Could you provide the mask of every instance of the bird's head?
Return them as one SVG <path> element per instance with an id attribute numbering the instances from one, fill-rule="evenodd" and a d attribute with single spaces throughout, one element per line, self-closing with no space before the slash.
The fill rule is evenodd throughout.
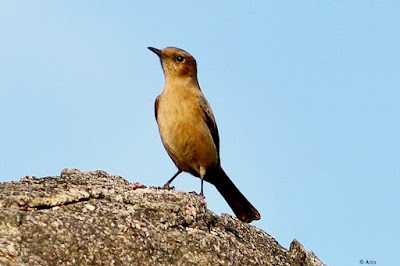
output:
<path id="1" fill-rule="evenodd" d="M 148 47 L 149 51 L 150 50 L 159 56 L 166 79 L 173 78 L 192 78 L 197 79 L 197 69 L 196 62 L 193 56 L 181 49 L 174 47 L 167 47 L 161 50 L 152 47 Z"/>

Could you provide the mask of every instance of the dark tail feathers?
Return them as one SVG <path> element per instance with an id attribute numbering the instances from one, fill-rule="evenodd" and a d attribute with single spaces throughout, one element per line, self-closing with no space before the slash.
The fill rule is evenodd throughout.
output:
<path id="1" fill-rule="evenodd" d="M 249 223 L 254 220 L 259 220 L 261 217 L 259 213 L 245 197 L 238 189 L 226 174 L 223 169 L 220 167 L 215 170 L 207 173 L 204 179 L 214 185 L 227 202 L 237 217 L 239 219 L 244 222 Z"/>

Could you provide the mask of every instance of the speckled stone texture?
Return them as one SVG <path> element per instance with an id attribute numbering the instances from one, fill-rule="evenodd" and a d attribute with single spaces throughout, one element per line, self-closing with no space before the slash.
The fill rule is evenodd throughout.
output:
<path id="1" fill-rule="evenodd" d="M 63 169 L 61 176 L 44 178 L 24 177 L 18 182 L 0 183 L 0 265 L 7 265 L 325 265 L 311 252 L 306 252 L 298 241 L 293 242 L 289 251 L 279 245 L 275 239 L 260 229 L 242 222 L 228 215 L 218 216 L 207 209 L 204 199 L 199 195 L 172 190 L 148 188 L 138 183 L 130 183 L 119 176 L 108 174 L 104 171 L 82 172 L 76 169 Z"/>

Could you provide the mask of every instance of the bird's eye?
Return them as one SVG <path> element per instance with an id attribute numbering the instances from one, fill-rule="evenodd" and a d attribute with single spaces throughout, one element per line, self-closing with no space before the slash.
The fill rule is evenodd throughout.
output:
<path id="1" fill-rule="evenodd" d="M 177 62 L 178 62 L 182 63 L 185 59 L 183 56 L 179 56 L 176 58 Z"/>

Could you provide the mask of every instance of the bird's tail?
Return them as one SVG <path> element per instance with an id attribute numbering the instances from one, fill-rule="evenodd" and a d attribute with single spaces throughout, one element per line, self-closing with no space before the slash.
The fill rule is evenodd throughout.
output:
<path id="1" fill-rule="evenodd" d="M 244 222 L 249 223 L 254 220 L 259 220 L 261 217 L 259 213 L 245 197 L 234 184 L 226 174 L 222 168 L 218 166 L 218 168 L 211 172 L 207 173 L 204 179 L 214 185 L 227 202 L 237 217 L 239 219 Z"/>

